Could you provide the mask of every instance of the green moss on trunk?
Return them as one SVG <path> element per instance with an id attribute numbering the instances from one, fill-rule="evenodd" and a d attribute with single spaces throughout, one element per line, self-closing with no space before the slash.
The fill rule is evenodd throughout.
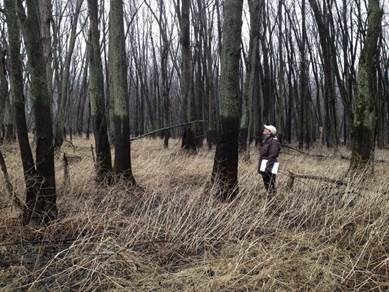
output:
<path id="1" fill-rule="evenodd" d="M 375 135 L 375 126 L 376 122 L 375 103 L 377 91 L 376 84 L 376 63 L 378 51 L 378 41 L 381 28 L 381 21 L 383 13 L 379 6 L 379 0 L 369 0 L 368 12 L 368 28 L 364 46 L 362 50 L 359 63 L 359 67 L 357 79 L 357 93 L 353 103 L 353 114 L 352 145 L 352 157 L 350 165 L 350 170 L 361 170 L 368 166 L 372 166 L 374 161 Z"/>

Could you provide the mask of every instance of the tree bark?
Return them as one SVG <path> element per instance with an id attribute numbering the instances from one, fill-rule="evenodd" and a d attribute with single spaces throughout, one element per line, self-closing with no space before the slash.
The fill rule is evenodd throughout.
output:
<path id="1" fill-rule="evenodd" d="M 25 224 L 29 223 L 32 211 L 35 203 L 36 197 L 35 179 L 36 173 L 35 165 L 28 137 L 28 133 L 25 112 L 25 102 L 23 92 L 23 83 L 22 65 L 20 53 L 20 46 L 21 40 L 19 23 L 17 18 L 16 7 L 16 2 L 13 0 L 4 0 L 4 4 L 6 13 L 6 20 L 8 29 L 8 33 L 10 72 L 10 76 L 12 92 L 14 96 L 15 118 L 18 140 L 20 152 L 24 175 L 24 179 L 26 188 L 26 204 L 27 208 L 24 210 L 23 219 Z"/>
<path id="2" fill-rule="evenodd" d="M 230 200 L 236 197 L 239 191 L 238 186 L 238 144 L 240 111 L 239 88 L 239 68 L 242 22 L 242 0 L 226 0 L 224 3 L 224 35 L 222 49 L 222 67 L 220 105 L 220 130 L 216 150 L 212 175 L 212 181 L 218 185 L 218 189 L 217 196 L 223 200 Z"/>
<path id="3" fill-rule="evenodd" d="M 89 40 L 90 49 L 89 72 L 89 88 L 90 102 L 91 116 L 93 123 L 93 131 L 94 135 L 97 160 L 97 180 L 102 181 L 109 179 L 112 169 L 112 162 L 110 148 L 107 131 L 107 118 L 104 94 L 104 83 L 100 50 L 100 43 L 99 45 L 100 34 L 98 26 L 98 8 L 96 0 L 88 0 L 88 8 L 90 21 Z"/>
<path id="4" fill-rule="evenodd" d="M 131 164 L 131 157 L 129 135 L 130 137 L 129 122 L 129 115 L 127 69 L 123 16 L 123 0 L 110 0 L 109 31 L 109 65 L 110 73 L 112 78 L 110 82 L 110 94 L 114 104 L 113 108 L 114 122 L 115 146 L 115 151 L 114 170 L 117 175 L 125 177 L 131 185 L 136 183 L 132 173 Z"/>
<path id="5" fill-rule="evenodd" d="M 4 138 L 6 138 L 5 129 L 6 119 L 7 111 L 6 105 L 8 99 L 8 103 L 9 103 L 9 99 L 8 86 L 6 77 L 5 66 L 6 51 L 4 48 L 0 47 L 0 127 L 4 129 L 4 133 L 0 134 L 0 144 L 2 143 Z"/>
<path id="6" fill-rule="evenodd" d="M 374 156 L 376 115 L 375 104 L 377 89 L 377 81 L 376 72 L 377 68 L 376 64 L 378 51 L 378 41 L 381 28 L 381 21 L 383 13 L 379 5 L 379 0 L 369 0 L 368 5 L 368 27 L 364 45 L 361 54 L 359 62 L 359 67 L 357 79 L 357 93 L 353 102 L 353 110 L 354 114 L 352 134 L 352 155 L 349 169 L 353 171 L 362 170 L 369 165 L 373 171 Z"/>
<path id="7" fill-rule="evenodd" d="M 192 66 L 192 57 L 190 35 L 190 0 L 181 0 L 180 26 L 181 32 L 180 38 L 182 57 L 182 62 L 181 66 L 182 70 L 181 81 L 181 86 L 182 96 L 184 103 L 183 110 L 184 122 L 188 122 L 195 119 L 195 104 L 192 89 L 192 75 L 193 71 Z M 195 151 L 197 147 L 195 139 L 196 132 L 195 130 L 195 126 L 192 125 L 191 127 L 187 127 L 184 132 L 182 139 L 182 147 L 187 150 Z"/>
<path id="8" fill-rule="evenodd" d="M 251 1 L 249 1 L 250 19 L 250 34 L 248 58 L 246 69 L 246 73 L 242 103 L 242 113 L 240 121 L 239 146 L 239 150 L 246 153 L 251 130 L 249 126 L 252 124 L 253 114 L 253 102 L 255 91 L 255 84 L 258 80 L 259 76 L 258 77 L 259 43 L 260 24 L 259 20 L 260 16 L 260 9 L 263 2 L 259 0 Z"/>
<path id="9" fill-rule="evenodd" d="M 51 109 L 51 100 L 48 93 L 46 70 L 41 39 L 39 16 L 39 0 L 32 0 L 26 2 L 27 12 L 26 16 L 20 1 L 18 10 L 20 21 L 24 25 L 26 46 L 30 68 L 31 68 L 31 94 L 33 99 L 34 113 L 36 128 L 36 166 L 39 189 L 36 198 L 34 207 L 31 218 L 32 221 L 37 224 L 46 224 L 57 217 L 56 194 L 53 139 Z"/>

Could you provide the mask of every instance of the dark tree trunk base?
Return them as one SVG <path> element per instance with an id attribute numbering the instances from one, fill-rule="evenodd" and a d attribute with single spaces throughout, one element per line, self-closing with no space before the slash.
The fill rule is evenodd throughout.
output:
<path id="1" fill-rule="evenodd" d="M 122 117 L 115 115 L 114 118 L 114 125 L 115 149 L 115 153 L 114 168 L 115 176 L 122 179 L 126 181 L 131 185 L 135 185 L 136 184 L 135 180 L 133 176 L 131 165 L 131 146 L 130 142 L 128 138 L 129 134 L 129 129 L 128 116 Z"/>
<path id="2" fill-rule="evenodd" d="M 211 150 L 212 150 L 213 145 L 216 144 L 216 138 L 217 134 L 216 130 L 209 130 L 207 133 L 207 139 L 208 149 Z"/>
<path id="3" fill-rule="evenodd" d="M 247 144 L 248 132 L 248 128 L 240 128 L 239 131 L 239 152 L 242 153 L 246 152 L 247 150 Z"/>
<path id="4" fill-rule="evenodd" d="M 162 136 L 163 136 L 164 143 L 164 147 L 166 150 L 169 146 L 169 142 L 170 134 L 169 130 L 167 130 L 163 132 Z"/>
<path id="5" fill-rule="evenodd" d="M 191 151 L 196 151 L 197 149 L 197 143 L 196 139 L 195 134 L 191 127 L 187 127 L 184 131 L 182 138 L 182 143 L 181 147 L 186 150 Z"/>
<path id="6" fill-rule="evenodd" d="M 5 133 L 4 140 L 7 142 L 15 142 L 16 140 L 15 134 L 14 127 L 12 124 L 9 124 L 5 126 Z"/>
<path id="7" fill-rule="evenodd" d="M 238 181 L 238 147 L 239 125 L 239 118 L 222 118 L 221 125 L 222 126 L 216 149 L 215 157 L 212 175 L 212 183 L 218 184 L 217 197 L 223 201 L 231 201 L 239 194 Z"/>
<path id="8" fill-rule="evenodd" d="M 352 153 L 350 166 L 349 173 L 354 173 L 355 171 L 363 169 L 369 166 L 369 164 L 373 165 L 374 155 L 374 136 L 369 129 L 363 126 L 358 126 L 360 127 L 355 128 L 352 134 L 353 136 L 352 140 L 354 141 L 352 145 Z"/>

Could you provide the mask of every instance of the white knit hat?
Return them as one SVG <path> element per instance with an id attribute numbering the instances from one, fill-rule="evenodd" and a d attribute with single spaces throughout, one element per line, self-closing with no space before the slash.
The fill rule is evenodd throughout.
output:
<path id="1" fill-rule="evenodd" d="M 277 131 L 277 130 L 274 126 L 270 125 L 264 125 L 264 128 L 268 130 L 274 135 L 276 135 Z"/>

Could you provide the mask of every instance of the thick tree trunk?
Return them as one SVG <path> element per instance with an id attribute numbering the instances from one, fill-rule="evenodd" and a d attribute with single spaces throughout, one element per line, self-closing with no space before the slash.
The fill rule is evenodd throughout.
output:
<path id="1" fill-rule="evenodd" d="M 104 95 L 104 83 L 100 50 L 100 43 L 99 45 L 100 34 L 98 26 L 98 10 L 97 1 L 93 0 L 88 0 L 88 7 L 90 22 L 90 29 L 89 33 L 90 47 L 89 74 L 89 89 L 90 101 L 91 115 L 93 123 L 93 131 L 94 135 L 97 160 L 97 178 L 99 182 L 109 178 L 112 170 L 112 164 L 110 148 L 107 131 L 107 118 Z"/>
<path id="2" fill-rule="evenodd" d="M 125 42 L 123 16 L 123 0 L 111 0 L 110 4 L 109 27 L 109 65 L 110 73 L 112 78 L 110 82 L 110 93 L 113 100 L 114 129 L 115 137 L 115 153 L 114 170 L 117 175 L 124 176 L 131 184 L 135 184 L 135 180 L 132 173 L 131 164 L 129 118 L 128 90 Z"/>
<path id="3" fill-rule="evenodd" d="M 352 134 L 352 156 L 350 164 L 350 170 L 362 170 L 368 165 L 373 166 L 374 160 L 375 132 L 376 119 L 375 104 L 377 89 L 376 64 L 378 51 L 379 52 L 377 43 L 381 29 L 381 21 L 383 12 L 380 8 L 378 0 L 369 0 L 368 7 L 368 29 L 364 44 L 359 61 L 359 67 L 357 81 L 357 93 L 353 102 L 353 108 L 354 116 Z"/>
<path id="4" fill-rule="evenodd" d="M 220 105 L 220 130 L 216 150 L 212 175 L 212 181 L 218 185 L 218 196 L 224 200 L 229 200 L 234 198 L 238 193 L 238 142 L 240 114 L 239 87 L 239 68 L 242 20 L 242 0 L 226 0 L 224 3 L 224 34 L 222 50 L 222 67 Z"/>
<path id="5" fill-rule="evenodd" d="M 57 217 L 55 173 L 52 123 L 50 98 L 48 92 L 46 70 L 45 63 L 41 41 L 41 37 L 39 21 L 39 0 L 32 0 L 27 2 L 27 18 L 23 12 L 23 8 L 19 6 L 19 17 L 24 26 L 25 32 L 27 53 L 31 70 L 31 93 L 33 100 L 36 129 L 36 167 L 38 178 L 39 191 L 37 195 L 34 208 L 31 219 L 35 223 L 40 224 L 49 222 Z"/>

